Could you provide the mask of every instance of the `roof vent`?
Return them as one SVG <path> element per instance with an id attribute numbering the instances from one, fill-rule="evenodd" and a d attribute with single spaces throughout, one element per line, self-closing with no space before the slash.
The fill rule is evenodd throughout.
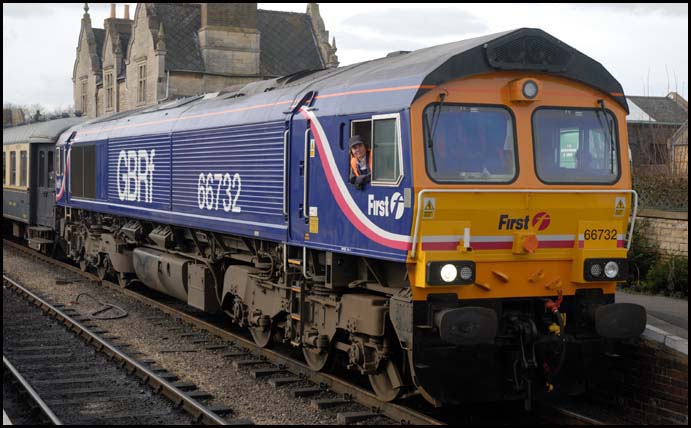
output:
<path id="1" fill-rule="evenodd" d="M 555 38 L 540 30 L 528 29 L 501 38 L 485 45 L 487 58 L 491 66 L 498 69 L 525 70 L 556 72 L 564 72 L 571 62 L 575 54 L 575 50 Z"/>
<path id="2" fill-rule="evenodd" d="M 391 52 L 386 55 L 387 58 L 392 57 L 403 55 L 410 53 L 412 51 L 398 50 L 400 51 L 395 51 Z"/>

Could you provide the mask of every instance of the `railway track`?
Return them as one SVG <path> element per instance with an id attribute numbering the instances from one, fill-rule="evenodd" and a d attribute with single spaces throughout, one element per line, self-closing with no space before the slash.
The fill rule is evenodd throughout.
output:
<path id="1" fill-rule="evenodd" d="M 48 420 L 55 424 L 189 424 L 200 422 L 207 424 L 226 424 L 227 421 L 151 370 L 125 354 L 62 310 L 41 298 L 7 276 L 3 274 L 3 353 L 4 371 L 10 373 L 28 394 Z M 142 390 L 141 381 L 152 387 Z"/>
<path id="2" fill-rule="evenodd" d="M 210 319 L 200 319 L 200 314 L 192 314 L 172 301 L 159 301 L 133 290 L 122 288 L 116 284 L 100 279 L 94 275 L 82 272 L 79 268 L 57 261 L 13 242 L 5 241 L 6 244 L 26 254 L 57 267 L 68 270 L 92 282 L 97 283 L 123 294 L 160 311 L 160 315 L 150 316 L 153 322 L 166 316 L 194 329 L 194 334 L 185 328 L 179 339 L 207 338 L 213 346 L 222 350 L 222 356 L 232 360 L 233 368 L 247 370 L 250 376 L 257 379 L 269 377 L 271 385 L 277 388 L 289 389 L 289 395 L 299 397 L 315 395 L 310 405 L 316 409 L 324 409 L 349 403 L 359 403 L 362 408 L 356 411 L 339 412 L 336 420 L 340 423 L 351 423 L 377 416 L 384 416 L 394 423 L 436 425 L 448 423 L 500 424 L 516 420 L 502 414 L 502 410 L 484 408 L 478 411 L 478 415 L 460 416 L 459 412 L 467 414 L 474 412 L 470 407 L 440 412 L 435 410 L 379 401 L 374 394 L 364 388 L 328 373 L 313 372 L 303 363 L 286 354 L 256 346 L 251 340 L 225 328 Z M 596 420 L 556 406 L 541 405 L 538 414 L 524 414 L 519 417 L 540 424 L 546 422 L 568 424 L 601 424 Z M 515 412 L 514 406 L 506 412 Z"/>
<path id="3" fill-rule="evenodd" d="M 306 364 L 291 357 L 270 349 L 260 348 L 250 340 L 236 333 L 190 314 L 181 309 L 153 299 L 133 290 L 125 289 L 116 284 L 98 277 L 73 266 L 56 260 L 16 243 L 4 239 L 4 244 L 41 261 L 80 276 L 138 301 L 215 338 L 219 345 L 227 347 L 224 353 L 227 357 L 233 359 L 233 368 L 249 368 L 250 376 L 258 378 L 274 373 L 281 373 L 285 375 L 271 381 L 272 385 L 279 387 L 294 385 L 294 389 L 288 394 L 298 397 L 316 396 L 310 405 L 316 409 L 324 409 L 348 403 L 358 403 L 360 409 L 337 412 L 336 422 L 347 424 L 379 416 L 387 418 L 393 423 L 402 424 L 414 424 L 439 425 L 443 422 L 416 410 L 399 404 L 380 402 L 372 392 L 331 374 L 311 371 Z M 157 317 L 153 316 L 152 321 Z"/>

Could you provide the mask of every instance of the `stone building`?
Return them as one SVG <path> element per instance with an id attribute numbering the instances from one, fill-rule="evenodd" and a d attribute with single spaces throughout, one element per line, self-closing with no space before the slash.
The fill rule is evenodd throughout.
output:
<path id="1" fill-rule="evenodd" d="M 116 6 L 112 3 L 110 17 L 104 21 L 104 29 L 93 28 L 87 5 L 85 5 L 73 72 L 73 89 L 75 109 L 90 117 L 102 116 L 155 104 L 167 100 L 221 90 L 228 86 L 287 75 L 306 69 L 320 69 L 339 66 L 334 39 L 331 43 L 316 3 L 309 4 L 306 13 L 296 13 L 260 10 L 255 3 L 138 3 L 132 20 L 127 4 L 122 18 L 116 18 Z"/>
<path id="2" fill-rule="evenodd" d="M 630 112 L 627 118 L 627 126 L 629 142 L 635 168 L 642 171 L 654 173 L 671 173 L 675 162 L 680 162 L 681 149 L 676 149 L 677 146 L 683 147 L 683 136 L 688 146 L 688 134 L 683 132 L 684 124 L 688 119 L 688 104 L 679 94 L 672 92 L 665 97 L 637 96 L 626 96 Z"/>

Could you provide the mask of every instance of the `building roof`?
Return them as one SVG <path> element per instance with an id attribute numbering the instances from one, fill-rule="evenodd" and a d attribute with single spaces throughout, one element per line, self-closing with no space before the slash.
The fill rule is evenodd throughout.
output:
<path id="1" fill-rule="evenodd" d="M 125 76 L 126 72 L 125 60 L 130 38 L 132 33 L 126 33 L 122 32 L 124 33 L 120 33 L 120 46 L 122 54 L 120 67 L 120 71 L 117 78 L 121 78 Z"/>
<path id="2" fill-rule="evenodd" d="M 157 3 L 146 3 L 150 15 L 155 16 L 160 24 L 161 19 L 164 27 L 166 50 L 166 69 L 171 70 L 203 72 L 205 70 L 201 52 L 198 34 L 201 24 L 201 13 L 199 4 Z M 154 31 L 159 31 L 157 23 Z"/>
<path id="3" fill-rule="evenodd" d="M 276 77 L 294 73 L 301 70 L 320 69 L 324 67 L 312 28 L 311 18 L 306 13 L 296 13 L 258 10 L 258 29 L 261 35 L 260 40 L 260 47 L 261 75 Z"/>
<path id="4" fill-rule="evenodd" d="M 103 51 L 103 47 L 105 36 L 105 29 L 92 28 L 92 32 L 93 32 L 96 45 L 96 52 L 97 56 L 98 64 L 96 64 L 97 69 L 102 71 L 103 61 L 102 55 Z M 96 82 L 97 84 L 101 82 L 103 78 L 102 73 L 96 73 Z"/>
<path id="5" fill-rule="evenodd" d="M 275 77 L 287 75 L 304 70 L 323 69 L 324 64 L 313 28 L 311 17 L 306 13 L 279 12 L 258 9 L 257 14 L 257 28 L 260 33 L 260 73 L 262 77 Z M 187 71 L 201 73 L 207 72 L 201 50 L 199 36 L 201 24 L 201 6 L 197 3 L 143 3 L 147 10 L 154 46 L 157 44 L 159 25 L 163 23 L 165 48 L 165 69 L 172 71 Z M 119 39 L 124 61 L 127 56 L 133 21 L 121 19 L 109 18 L 112 31 L 117 33 L 118 37 L 113 37 L 113 43 Z M 92 27 L 98 58 L 97 69 L 103 69 L 103 48 L 106 30 Z M 126 67 L 121 63 L 119 78 L 125 77 Z M 103 76 L 99 73 L 97 77 L 97 83 L 101 82 Z"/>
<path id="6" fill-rule="evenodd" d="M 666 97 L 627 96 L 627 101 L 631 109 L 631 113 L 627 118 L 627 122 L 656 122 L 668 124 L 676 124 L 680 125 L 688 119 L 688 112 L 683 109 L 678 103 L 671 99 Z"/>
<path id="7" fill-rule="evenodd" d="M 260 72 L 262 76 L 277 77 L 308 69 L 319 69 L 324 67 L 312 28 L 311 18 L 305 13 L 298 13 L 258 10 L 257 26 L 260 33 Z M 199 4 L 156 3 L 146 3 L 150 14 L 163 22 L 166 47 L 166 69 L 173 71 L 185 71 L 202 72 L 206 71 L 202 55 L 198 33 L 201 26 L 201 12 Z"/>
<path id="8" fill-rule="evenodd" d="M 110 42 L 111 46 L 109 48 L 114 52 L 118 49 L 120 50 L 121 56 L 120 60 L 118 78 L 121 78 L 125 76 L 125 60 L 132 29 L 132 20 L 127 19 L 109 18 L 105 20 L 105 32 L 111 31 Z"/>

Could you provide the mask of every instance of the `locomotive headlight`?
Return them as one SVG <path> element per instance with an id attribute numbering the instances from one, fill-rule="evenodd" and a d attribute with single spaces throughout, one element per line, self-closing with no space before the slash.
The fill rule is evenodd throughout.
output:
<path id="1" fill-rule="evenodd" d="M 597 258 L 599 259 L 585 259 L 583 269 L 584 281 L 620 281 L 628 276 L 628 264 L 626 259 Z"/>
<path id="2" fill-rule="evenodd" d="M 453 282 L 456 278 L 458 273 L 457 267 L 452 264 L 446 264 L 441 268 L 440 273 L 440 275 L 443 281 L 449 283 Z"/>
<path id="3" fill-rule="evenodd" d="M 473 284 L 475 280 L 475 262 L 466 260 L 462 261 L 433 261 L 427 263 L 426 268 L 426 283 L 429 285 L 466 285 Z"/>
<path id="4" fill-rule="evenodd" d="M 614 261 L 610 261 L 605 265 L 604 272 L 606 277 L 611 279 L 616 278 L 619 272 L 619 265 Z"/>
<path id="5" fill-rule="evenodd" d="M 523 84 L 522 91 L 524 97 L 530 99 L 532 99 L 536 97 L 538 93 L 538 85 L 532 80 L 528 80 Z"/>

